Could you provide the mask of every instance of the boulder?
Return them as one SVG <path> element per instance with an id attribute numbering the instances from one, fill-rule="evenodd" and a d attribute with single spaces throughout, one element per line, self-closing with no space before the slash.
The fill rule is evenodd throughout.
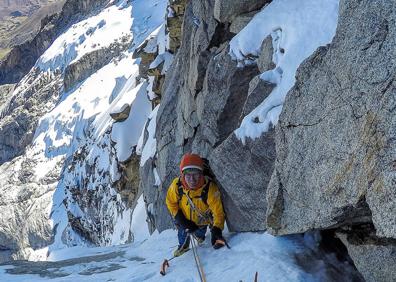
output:
<path id="1" fill-rule="evenodd" d="M 114 121 L 122 122 L 123 121 L 127 119 L 129 115 L 131 107 L 129 104 L 124 104 L 119 110 L 119 111 L 114 112 L 110 113 L 110 115 Z"/>
<path id="2" fill-rule="evenodd" d="M 232 22 L 230 26 L 230 32 L 236 34 L 237 34 L 251 21 L 254 16 L 258 11 L 254 11 L 247 13 L 236 16 L 236 17 Z"/>
<path id="3" fill-rule="evenodd" d="M 275 153 L 274 129 L 255 140 L 249 140 L 244 144 L 232 134 L 219 146 L 214 150 L 210 156 L 210 165 L 218 181 L 221 185 L 221 190 L 223 197 L 223 203 L 227 218 L 227 225 L 230 231 L 261 231 L 266 229 L 266 189 L 268 184 L 274 167 Z"/>
<path id="4" fill-rule="evenodd" d="M 394 165 L 396 144 L 395 85 L 396 66 L 391 62 L 395 53 L 393 47 L 396 43 L 396 27 L 388 23 L 395 21 L 395 14 L 390 12 L 394 6 L 388 1 L 371 2 L 367 1 L 341 1 L 339 26 L 332 44 L 321 48 L 300 66 L 295 87 L 288 93 L 276 132 L 277 159 L 274 173 L 269 186 L 269 227 L 273 234 L 282 234 L 304 232 L 311 229 L 334 227 L 360 221 L 364 223 L 370 221 L 370 214 L 379 237 L 396 238 L 396 193 L 394 187 L 396 172 Z"/>
<path id="5" fill-rule="evenodd" d="M 267 36 L 262 43 L 260 50 L 260 54 L 257 60 L 257 65 L 261 73 L 275 68 L 277 66 L 273 63 L 272 59 L 273 53 L 274 51 L 272 43 L 272 38 L 271 36 Z"/>
<path id="6" fill-rule="evenodd" d="M 367 240 L 367 238 L 359 238 L 358 240 L 343 233 L 338 233 L 338 236 L 347 248 L 350 256 L 353 260 L 356 267 L 367 282 L 388 281 L 396 281 L 396 271 L 395 267 L 396 263 L 396 246 L 395 242 L 391 243 L 384 240 Z"/>
<path id="7" fill-rule="evenodd" d="M 223 22 L 232 22 L 236 16 L 249 12 L 257 10 L 261 8 L 266 4 L 271 2 L 271 0 L 215 0 L 214 11 L 214 16 L 218 21 Z"/>

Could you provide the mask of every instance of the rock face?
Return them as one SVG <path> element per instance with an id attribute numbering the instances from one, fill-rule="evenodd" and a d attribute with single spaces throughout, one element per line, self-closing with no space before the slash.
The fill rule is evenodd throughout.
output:
<path id="1" fill-rule="evenodd" d="M 396 152 L 396 117 L 395 113 L 396 97 L 395 79 L 396 69 L 393 59 L 395 57 L 396 29 L 394 23 L 396 16 L 394 3 L 387 1 L 341 1 L 338 30 L 332 44 L 326 47 L 321 48 L 300 67 L 295 87 L 289 92 L 276 131 L 277 158 L 274 172 L 269 186 L 267 222 L 272 234 L 283 234 L 303 232 L 311 229 L 334 228 L 359 224 L 373 224 L 374 235 L 379 238 L 396 238 L 396 194 L 395 190 L 396 172 L 395 166 Z M 375 253 L 382 257 L 389 257 L 392 247 L 385 248 L 364 242 L 358 245 L 346 243 L 358 268 L 368 281 L 394 281 L 394 272 L 385 270 L 379 275 L 369 273 L 372 268 L 382 269 L 383 265 Z M 392 260 L 388 261 L 386 265 L 393 265 L 394 255 Z M 374 254 L 365 254 L 364 250 L 372 252 Z M 364 267 L 371 263 L 370 269 Z"/>
<path id="2" fill-rule="evenodd" d="M 15 86 L 14 84 L 8 84 L 4 85 L 1 85 L 0 88 L 0 113 L 4 107 L 4 106 L 7 102 L 7 100 L 11 97 L 14 90 Z"/>
<path id="3" fill-rule="evenodd" d="M 0 165 L 5 162 L 21 154 L 32 140 L 39 118 L 51 109 L 59 97 L 62 87 L 62 80 L 60 72 L 54 72 L 42 73 L 37 69 L 33 69 L 29 74 L 18 86 L 5 102 L 2 106 L 2 110 L 0 113 Z"/>
<path id="4" fill-rule="evenodd" d="M 22 44 L 27 41 L 33 39 L 40 29 L 40 25 L 41 19 L 45 18 L 47 15 L 51 15 L 60 12 L 64 4 L 65 0 L 47 1 L 49 0 L 21 1 L 17 0 L 15 1 L 0 1 L 0 53 L 5 50 L 6 51 L 14 46 Z M 0 60 L 3 58 L 2 54 L 0 54 Z"/>
<path id="5" fill-rule="evenodd" d="M 77 83 L 81 82 L 87 78 L 101 68 L 109 63 L 114 57 L 118 57 L 124 51 L 128 48 L 131 42 L 131 36 L 126 36 L 122 38 L 121 37 L 120 42 L 116 41 L 106 48 L 102 48 L 93 52 L 88 53 L 76 62 L 71 64 L 65 69 L 64 84 L 64 89 L 66 92 L 72 89 Z"/>
<path id="6" fill-rule="evenodd" d="M 117 243 L 112 241 L 112 234 L 116 232 L 117 226 L 117 221 L 121 217 L 125 223 L 130 224 L 131 216 L 133 210 L 140 195 L 138 190 L 139 184 L 139 158 L 135 155 L 123 163 L 118 162 L 115 156 L 115 150 L 110 139 L 110 130 L 97 140 L 88 133 L 87 140 L 65 163 L 67 173 L 59 183 L 57 187 L 64 187 L 66 196 L 63 202 L 67 210 L 68 226 L 63 232 L 64 243 L 69 244 L 73 244 L 71 233 L 76 232 L 81 238 L 87 242 L 102 246 Z M 127 228 L 130 231 L 122 235 L 121 242 L 125 243 L 133 241 L 132 232 Z M 102 168 L 101 163 L 109 163 L 111 167 L 116 167 L 115 171 L 110 171 Z M 87 133 L 91 130 L 86 129 Z"/>
<path id="7" fill-rule="evenodd" d="M 338 236 L 347 248 L 349 254 L 357 267 L 364 277 L 366 281 L 395 281 L 396 277 L 396 271 L 394 266 L 396 262 L 396 239 L 378 239 L 374 234 L 370 234 L 370 230 L 374 230 L 370 226 L 368 230 L 353 230 L 353 232 L 343 233 L 339 233 Z"/>
<path id="8" fill-rule="evenodd" d="M 254 1 L 250 0 L 216 0 L 214 7 L 214 15 L 217 20 L 221 22 L 229 22 L 233 20 L 237 16 L 251 11 L 258 10 L 266 4 L 271 2 L 271 0 L 258 0 Z"/>
<path id="9" fill-rule="evenodd" d="M 253 141 L 250 141 L 244 145 L 236 138 L 235 134 L 231 134 L 223 143 L 214 150 L 210 157 L 211 166 L 216 176 L 218 181 L 222 185 L 224 192 L 223 202 L 227 216 L 227 225 L 230 230 L 249 231 L 266 230 L 265 216 L 266 208 L 266 186 L 270 179 L 274 164 L 275 154 L 274 132 L 272 131 Z"/>
<path id="10" fill-rule="evenodd" d="M 172 179 L 178 175 L 178 164 L 182 155 L 186 152 L 196 152 L 209 159 L 222 191 L 223 199 L 230 221 L 229 227 L 233 230 L 265 230 L 265 190 L 271 173 L 257 174 L 250 178 L 240 176 L 247 170 L 260 165 L 267 166 L 272 172 L 272 165 L 275 157 L 274 152 L 273 133 L 266 135 L 257 143 L 253 142 L 244 146 L 235 138 L 233 132 L 239 125 L 242 113 L 258 105 L 259 99 L 258 88 L 270 90 L 272 86 L 262 84 L 257 82 L 258 69 L 256 65 L 237 69 L 237 63 L 232 61 L 228 53 L 228 42 L 232 36 L 228 24 L 220 23 L 215 19 L 215 0 L 211 1 L 189 1 L 185 9 L 181 45 L 166 76 L 162 92 L 161 106 L 158 111 L 156 136 L 157 144 L 157 158 L 146 163 L 143 169 L 144 173 L 142 186 L 150 216 L 151 225 L 161 231 L 172 226 L 171 218 L 164 204 L 167 189 Z M 266 160 L 260 160 L 259 157 L 244 155 L 251 150 L 265 145 L 267 151 L 260 156 Z M 155 180 L 152 171 L 155 167 L 161 184 L 157 187 L 153 184 Z M 255 188 L 249 195 L 242 193 L 243 189 Z M 238 152 L 231 156 L 229 152 L 239 146 Z M 257 208 L 257 212 L 252 214 L 248 207 Z M 252 205 L 251 200 L 258 197 L 262 197 Z M 252 79 L 257 81 L 250 85 Z M 236 175 L 232 175 L 236 170 Z"/>
<path id="11" fill-rule="evenodd" d="M 175 53 L 180 46 L 182 34 L 182 26 L 185 9 L 187 0 L 170 0 L 169 3 L 169 10 L 171 11 L 171 15 L 168 15 L 167 20 L 167 29 L 169 33 L 169 48 L 170 52 Z"/>
<path id="12" fill-rule="evenodd" d="M 24 259 L 28 257 L 31 249 L 39 249 L 51 243 L 53 239 L 52 227 L 49 223 L 49 217 L 53 193 L 59 178 L 61 167 L 59 166 L 52 171 L 46 172 L 44 176 L 39 179 L 35 174 L 35 167 L 39 164 L 28 156 L 22 156 L 14 159 L 6 164 L 0 166 L 0 205 L 2 209 L 0 217 L 0 262 L 7 261 L 13 259 Z"/>
<path id="13" fill-rule="evenodd" d="M 66 28 L 80 17 L 88 14 L 107 3 L 107 0 L 68 0 L 65 3 L 60 13 L 44 18 L 41 23 L 41 27 L 39 33 L 31 40 L 15 47 L 11 51 L 0 63 L 0 85 L 3 84 L 16 83 L 21 80 L 23 76 L 27 74 L 41 55 Z"/>

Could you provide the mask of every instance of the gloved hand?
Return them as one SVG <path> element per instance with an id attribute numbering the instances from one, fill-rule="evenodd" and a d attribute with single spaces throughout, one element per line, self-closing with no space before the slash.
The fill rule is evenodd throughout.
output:
<path id="1" fill-rule="evenodd" d="M 175 217 L 175 220 L 177 224 L 178 224 L 184 229 L 188 230 L 189 233 L 192 233 L 198 229 L 198 227 L 194 222 L 189 220 L 186 218 L 181 210 L 179 210 Z"/>
<path id="2" fill-rule="evenodd" d="M 222 230 L 219 228 L 215 226 L 213 226 L 211 230 L 211 241 L 213 248 L 217 249 L 222 247 L 225 246 L 225 240 L 222 235 Z"/>

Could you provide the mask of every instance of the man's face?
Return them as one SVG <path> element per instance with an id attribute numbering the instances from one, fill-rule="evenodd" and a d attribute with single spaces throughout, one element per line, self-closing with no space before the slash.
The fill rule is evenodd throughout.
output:
<path id="1" fill-rule="evenodd" d="M 197 189 L 200 183 L 201 177 L 203 177 L 203 174 L 201 170 L 197 169 L 187 169 L 183 171 L 183 172 L 185 180 L 190 189 Z"/>

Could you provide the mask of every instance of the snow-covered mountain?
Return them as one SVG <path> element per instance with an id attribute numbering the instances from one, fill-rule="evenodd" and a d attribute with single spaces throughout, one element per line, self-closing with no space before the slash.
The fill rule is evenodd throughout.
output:
<path id="1" fill-rule="evenodd" d="M 139 165 L 134 153 L 145 122 L 151 112 L 151 103 L 147 96 L 147 89 L 150 84 L 139 75 L 139 59 L 133 59 L 133 53 L 146 39 L 157 36 L 164 21 L 167 3 L 163 1 L 135 1 L 133 5 L 121 1 L 112 4 L 95 15 L 74 24 L 53 42 L 2 105 L 2 114 L 5 125 L 10 115 L 24 115 L 27 119 L 25 126 L 29 124 L 32 137 L 28 146 L 29 137 L 23 136 L 27 141 L 20 140 L 24 153 L 1 166 L 2 172 L 1 188 L 3 192 L 2 204 L 10 208 L 2 216 L 2 220 L 9 223 L 1 229 L 7 239 L 2 244 L 8 253 L 18 251 L 12 258 L 28 258 L 32 250 L 51 244 L 54 249 L 64 245 L 87 244 L 109 245 L 130 242 L 134 237 L 130 230 L 131 214 L 139 195 L 138 186 L 139 180 L 138 173 Z M 113 121 L 111 114 L 117 119 L 117 113 L 127 107 L 130 113 L 124 121 Z M 14 238 L 14 233 L 21 234 Z"/>
<path id="2" fill-rule="evenodd" d="M 17 83 L 0 86 L 0 227 L 0 279 L 6 281 L 147 281 L 199 281 L 192 251 L 171 261 L 168 275 L 161 277 L 159 267 L 164 258 L 170 258 L 177 241 L 173 224 L 164 202 L 168 185 L 178 173 L 178 163 L 185 152 L 197 152 L 208 159 L 220 187 L 227 220 L 225 235 L 232 248 L 213 251 L 208 240 L 197 249 L 208 281 L 253 281 L 256 271 L 260 281 L 392 281 L 396 276 L 393 266 L 395 261 L 393 188 L 394 172 L 393 136 L 394 68 L 391 57 L 394 52 L 394 4 L 384 0 L 373 3 L 369 1 L 309 0 L 211 0 L 207 1 L 167 0 L 68 1 L 60 14 L 44 22 L 36 38 L 19 46 L 0 65 L 0 81 L 11 81 L 22 75 Z M 34 44 L 34 53 L 20 69 L 22 59 Z"/>

